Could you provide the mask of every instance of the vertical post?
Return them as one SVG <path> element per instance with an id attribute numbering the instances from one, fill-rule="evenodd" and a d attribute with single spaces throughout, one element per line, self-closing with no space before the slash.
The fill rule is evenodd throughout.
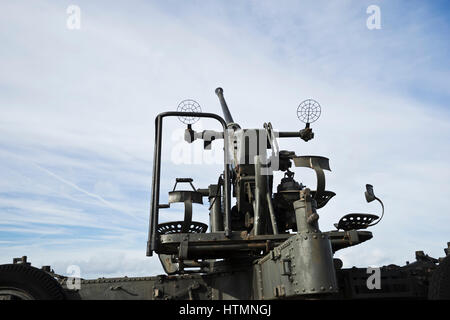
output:
<path id="1" fill-rule="evenodd" d="M 156 237 L 157 233 L 156 229 L 158 224 L 159 198 L 160 190 L 160 175 L 161 157 L 162 135 L 162 119 L 161 115 L 158 115 L 155 121 L 155 136 L 153 172 L 152 187 L 152 200 L 150 219 L 149 233 L 150 237 L 148 241 L 147 248 L 147 256 L 152 256 L 152 252 L 156 249 Z"/>
<path id="2" fill-rule="evenodd" d="M 276 235 L 278 234 L 278 228 L 275 215 L 275 211 L 273 207 L 272 199 L 271 195 L 269 191 L 266 192 L 268 207 L 271 221 L 273 232 L 273 234 Z"/>
<path id="3" fill-rule="evenodd" d="M 226 237 L 230 237 L 232 232 L 231 225 L 231 195 L 230 172 L 230 165 L 228 162 L 228 151 L 226 147 L 224 151 L 225 153 L 225 162 L 224 180 L 224 184 L 225 214 L 225 235 Z M 226 138 L 224 142 L 228 144 L 228 138 Z M 224 136 L 227 136 L 226 132 Z"/>
<path id="4" fill-rule="evenodd" d="M 211 208 L 210 213 L 210 232 L 216 232 L 223 231 L 224 227 L 222 209 L 221 190 L 220 185 L 209 185 L 209 200 Z"/>
<path id="5" fill-rule="evenodd" d="M 267 211 L 266 197 L 267 189 L 267 178 L 261 174 L 262 164 L 262 160 L 265 160 L 265 154 L 261 152 L 261 155 L 254 155 L 255 177 L 255 195 L 254 218 L 254 234 L 258 235 L 262 234 L 263 226 L 265 219 L 265 215 Z"/>

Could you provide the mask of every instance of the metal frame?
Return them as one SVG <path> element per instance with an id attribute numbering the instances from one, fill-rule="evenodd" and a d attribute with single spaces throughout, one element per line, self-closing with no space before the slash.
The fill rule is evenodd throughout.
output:
<path id="1" fill-rule="evenodd" d="M 153 169 L 151 205 L 149 230 L 146 256 L 152 256 L 153 251 L 157 250 L 157 234 L 156 230 L 158 223 L 160 203 L 159 204 L 160 188 L 161 156 L 162 144 L 162 137 L 163 119 L 166 117 L 176 117 L 183 116 L 215 119 L 220 122 L 223 128 L 224 140 L 224 198 L 225 206 L 224 210 L 225 216 L 225 236 L 228 237 L 231 235 L 231 199 L 230 195 L 231 191 L 230 174 L 229 149 L 229 138 L 227 134 L 227 124 L 223 118 L 215 114 L 209 113 L 181 112 L 175 111 L 160 113 L 155 120 L 155 143 Z"/>

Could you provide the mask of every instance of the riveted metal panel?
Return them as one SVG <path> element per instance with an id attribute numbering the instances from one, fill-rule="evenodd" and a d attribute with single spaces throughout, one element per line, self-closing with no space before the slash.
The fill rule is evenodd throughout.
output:
<path id="1" fill-rule="evenodd" d="M 337 292 L 337 283 L 333 260 L 330 240 L 326 234 L 318 232 L 319 233 L 306 233 L 298 234 L 291 238 L 281 245 L 274 249 L 272 253 L 259 260 L 258 267 L 261 271 L 262 285 L 262 299 L 289 298 L 297 296 L 307 295 L 328 294 Z"/>

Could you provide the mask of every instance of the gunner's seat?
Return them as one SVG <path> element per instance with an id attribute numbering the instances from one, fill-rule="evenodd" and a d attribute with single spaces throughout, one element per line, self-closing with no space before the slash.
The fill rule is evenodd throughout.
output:
<path id="1" fill-rule="evenodd" d="M 202 195 L 193 185 L 193 179 L 189 178 L 177 178 L 174 186 L 173 191 L 169 192 L 168 206 L 169 208 L 171 203 L 184 203 L 185 208 L 184 213 L 184 221 L 174 221 L 158 224 L 157 231 L 160 234 L 187 233 L 205 233 L 208 227 L 206 224 L 192 220 L 192 203 L 203 204 Z M 180 183 L 189 183 L 193 190 L 176 190 L 177 184 Z"/>

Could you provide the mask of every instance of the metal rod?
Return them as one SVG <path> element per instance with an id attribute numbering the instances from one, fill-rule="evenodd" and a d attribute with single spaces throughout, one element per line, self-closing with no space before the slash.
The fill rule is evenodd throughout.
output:
<path id="1" fill-rule="evenodd" d="M 300 131 L 295 131 L 297 132 L 279 132 L 277 133 L 279 138 L 289 138 L 300 137 Z"/>
<path id="2" fill-rule="evenodd" d="M 225 213 L 225 235 L 226 237 L 230 237 L 232 233 L 231 224 L 231 190 L 230 175 L 231 167 L 229 163 L 228 165 L 228 147 L 226 147 L 224 151 L 226 155 L 225 158 L 226 163 L 225 166 L 224 178 L 225 182 L 224 187 Z M 228 146 L 228 137 L 225 141 L 225 142 Z"/>
<path id="3" fill-rule="evenodd" d="M 210 232 L 218 232 L 223 231 L 224 228 L 222 210 L 222 199 L 220 189 L 221 191 L 221 185 L 211 185 L 209 194 L 210 210 Z"/>
<path id="4" fill-rule="evenodd" d="M 271 222 L 272 224 L 273 234 L 276 235 L 278 234 L 278 229 L 275 214 L 273 206 L 272 199 L 270 192 L 268 191 L 266 194 L 269 211 Z"/>

